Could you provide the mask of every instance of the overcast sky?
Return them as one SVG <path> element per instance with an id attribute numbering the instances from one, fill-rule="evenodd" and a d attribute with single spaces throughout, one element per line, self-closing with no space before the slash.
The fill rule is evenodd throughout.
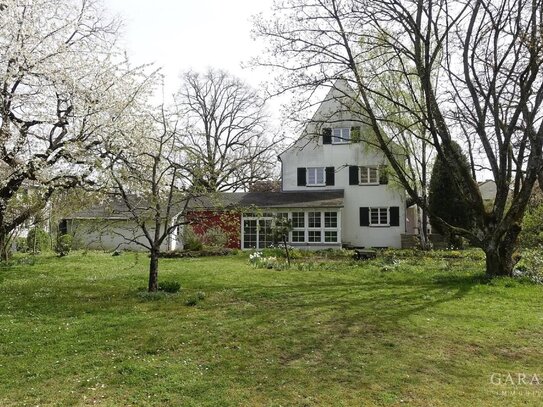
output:
<path id="1" fill-rule="evenodd" d="M 250 17 L 256 13 L 270 9 L 273 0 L 104 0 L 104 3 L 111 13 L 120 15 L 125 22 L 124 39 L 124 46 L 128 51 L 132 61 L 136 63 L 145 63 L 152 62 L 161 67 L 166 78 L 166 91 L 174 92 L 180 72 L 190 69 L 201 71 L 209 67 L 221 68 L 235 74 L 255 86 L 265 78 L 263 72 L 252 72 L 241 69 L 240 64 L 259 52 L 260 45 L 251 40 L 250 32 L 251 28 Z"/>

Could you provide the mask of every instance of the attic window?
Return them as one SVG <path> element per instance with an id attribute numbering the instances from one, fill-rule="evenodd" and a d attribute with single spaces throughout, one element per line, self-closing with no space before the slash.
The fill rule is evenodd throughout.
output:
<path id="1" fill-rule="evenodd" d="M 335 144 L 349 143 L 351 139 L 351 128 L 347 127 L 343 128 L 333 128 L 332 131 L 332 143 Z"/>

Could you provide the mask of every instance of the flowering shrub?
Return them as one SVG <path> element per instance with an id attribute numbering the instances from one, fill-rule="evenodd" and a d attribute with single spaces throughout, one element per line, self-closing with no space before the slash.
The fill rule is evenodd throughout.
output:
<path id="1" fill-rule="evenodd" d="M 258 252 L 258 251 L 249 255 L 249 263 L 253 265 L 260 261 L 260 260 L 262 257 L 262 252 Z"/>
<path id="2" fill-rule="evenodd" d="M 255 252 L 249 255 L 249 262 L 254 268 L 263 269 L 271 269 L 282 270 L 286 268 L 286 264 L 282 261 L 279 261 L 277 257 L 272 256 L 264 257 L 262 252 Z"/>
<path id="3" fill-rule="evenodd" d="M 538 249 L 524 250 L 521 259 L 514 269 L 513 274 L 516 277 L 526 277 L 535 282 L 543 285 L 543 256 L 540 248 Z"/>

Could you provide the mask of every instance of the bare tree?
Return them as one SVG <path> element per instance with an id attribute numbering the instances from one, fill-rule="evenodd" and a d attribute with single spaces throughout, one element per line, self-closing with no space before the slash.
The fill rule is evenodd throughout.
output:
<path id="1" fill-rule="evenodd" d="M 148 110 L 142 111 L 131 127 L 123 130 L 123 138 L 135 140 L 119 149 L 110 148 L 107 153 L 109 157 L 108 173 L 111 188 L 110 196 L 122 203 L 122 211 L 130 220 L 132 224 L 125 224 L 115 232 L 127 242 L 134 243 L 146 249 L 150 256 L 148 292 L 158 291 L 158 269 L 160 252 L 167 249 L 169 239 L 185 221 L 183 216 L 188 202 L 188 196 L 184 191 L 180 175 L 182 171 L 177 124 L 162 106 L 156 111 Z"/>
<path id="2" fill-rule="evenodd" d="M 275 147 L 276 141 L 269 133 L 263 100 L 258 93 L 240 80 L 223 71 L 210 69 L 204 74 L 189 71 L 182 76 L 183 82 L 176 99 L 180 117 L 186 120 L 186 135 L 182 142 L 187 162 L 192 164 L 186 168 L 185 176 L 194 187 L 207 192 L 246 189 L 255 182 L 272 178 L 277 154 Z"/>
<path id="3" fill-rule="evenodd" d="M 276 3 L 272 19 L 257 18 L 254 30 L 270 44 L 270 52 L 256 63 L 280 69 L 280 91 L 294 88 L 303 99 L 318 86 L 340 78 L 347 80 L 356 92 L 355 102 L 364 113 L 365 121 L 373 129 L 370 137 L 385 154 L 399 181 L 413 200 L 423 207 L 427 207 L 415 181 L 393 150 L 392 145 L 403 144 L 400 135 L 414 126 L 423 126 L 429 144 L 446 163 L 457 184 L 469 186 L 461 189 L 462 197 L 474 210 L 474 226 L 467 229 L 435 219 L 454 234 L 463 236 L 486 253 L 486 272 L 490 275 L 511 275 L 514 264 L 513 257 L 523 215 L 534 184 L 542 168 L 543 123 L 541 119 L 543 95 L 543 39 L 542 35 L 543 0 L 475 0 L 471 1 L 451 0 L 287 0 Z M 486 208 L 473 173 L 481 168 L 491 172 L 498 188 L 492 207 Z M 454 139 L 468 144 L 471 154 L 472 168 L 468 171 L 460 164 L 461 159 L 451 146 Z M 403 97 L 397 98 L 399 88 Z"/>
<path id="4" fill-rule="evenodd" d="M 90 179 L 99 153 L 97 148 L 113 131 L 134 107 L 145 86 L 145 78 L 141 77 L 141 70 L 130 67 L 122 52 L 116 45 L 119 21 L 104 18 L 98 0 L 43 0 L 27 1 L 4 0 L 0 12 L 0 166 L 2 174 L 0 181 L 0 245 L 3 257 L 7 256 L 8 238 L 17 227 L 42 208 L 55 190 L 70 188 Z M 33 205 L 20 205 L 29 190 L 33 193 Z"/>

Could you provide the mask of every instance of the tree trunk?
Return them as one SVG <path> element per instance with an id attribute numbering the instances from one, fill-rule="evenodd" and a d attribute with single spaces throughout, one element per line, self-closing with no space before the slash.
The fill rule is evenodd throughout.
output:
<path id="1" fill-rule="evenodd" d="M 426 147 L 426 143 L 422 143 L 422 160 L 421 164 L 422 180 L 421 185 L 423 205 L 422 208 L 422 220 L 421 224 L 422 228 L 420 235 L 421 241 L 421 248 L 424 250 L 430 250 L 429 238 L 428 233 L 428 216 L 427 212 L 428 196 L 427 192 L 428 188 L 427 181 L 427 164 Z"/>
<path id="2" fill-rule="evenodd" d="M 426 209 L 423 206 L 422 211 L 421 234 L 420 232 L 421 240 L 421 248 L 424 250 L 428 250 L 431 248 L 429 243 L 428 228 L 428 217 Z M 426 197 L 424 197 L 424 201 L 426 204 Z"/>
<path id="3" fill-rule="evenodd" d="M 283 235 L 283 241 L 286 254 L 286 255 L 288 266 L 290 266 L 290 257 L 288 248 L 286 235 Z"/>
<path id="4" fill-rule="evenodd" d="M 148 286 L 148 292 L 158 292 L 158 272 L 159 254 L 159 250 L 151 250 L 150 257 L 149 279 Z"/>
<path id="5" fill-rule="evenodd" d="M 486 274 L 491 277 L 502 276 L 512 276 L 514 267 L 518 260 L 515 256 L 515 251 L 517 247 L 517 241 L 521 228 L 516 224 L 511 226 L 506 234 L 497 242 L 493 241 L 484 249 L 486 256 Z"/>
<path id="6" fill-rule="evenodd" d="M 511 276 L 514 264 L 513 263 L 512 256 L 508 258 L 503 258 L 500 254 L 498 250 L 493 251 L 486 251 L 486 274 L 491 277 L 502 276 Z"/>
<path id="7" fill-rule="evenodd" d="M 10 254 L 10 240 L 8 236 L 5 232 L 0 231 L 0 261 L 1 261 L 5 262 L 9 260 Z"/>

